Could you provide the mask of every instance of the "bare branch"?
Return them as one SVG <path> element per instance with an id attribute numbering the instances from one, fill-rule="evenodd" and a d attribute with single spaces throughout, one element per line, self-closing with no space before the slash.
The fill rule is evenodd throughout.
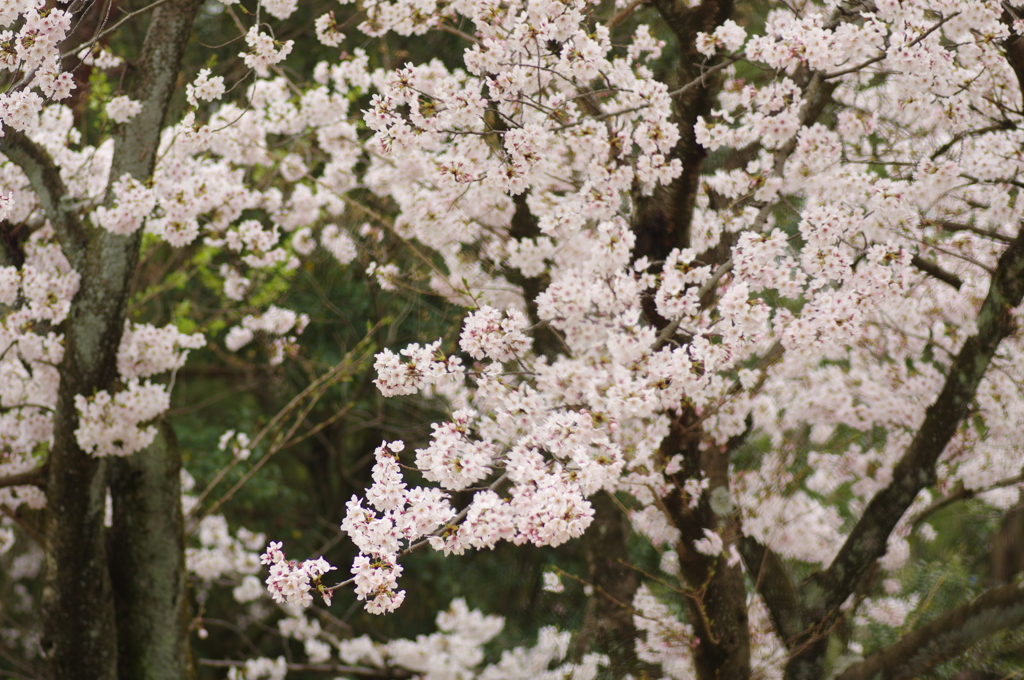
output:
<path id="1" fill-rule="evenodd" d="M 77 54 L 90 48 L 101 40 L 114 32 L 125 23 L 141 15 L 149 12 L 171 0 L 158 0 L 146 6 L 122 16 L 117 22 L 101 31 L 95 35 L 89 40 L 78 46 L 73 50 L 62 54 L 60 58 L 65 58 L 73 54 Z"/>
<path id="2" fill-rule="evenodd" d="M 925 224 L 935 226 L 942 230 L 952 232 L 965 231 L 1008 244 L 1012 242 L 1012 238 L 998 233 L 992 230 L 987 230 L 967 224 L 956 223 L 951 221 L 940 220 L 936 221 L 932 220 Z"/>
<path id="3" fill-rule="evenodd" d="M 401 669 L 379 669 L 354 666 L 329 664 L 307 664 L 289 663 L 286 668 L 290 672 L 302 672 L 344 674 L 358 677 L 385 678 L 399 680 L 414 677 L 411 672 Z M 246 662 L 231 660 L 198 659 L 198 665 L 213 668 L 244 668 Z"/>
<path id="4" fill-rule="evenodd" d="M 912 526 L 917 527 L 934 513 L 956 502 L 972 499 L 979 494 L 997 489 L 1024 483 L 1024 473 L 1013 477 L 1004 479 L 982 489 L 968 489 L 962 483 L 958 484 L 955 490 L 931 504 L 915 516 L 911 521 Z"/>
<path id="5" fill-rule="evenodd" d="M 803 608 L 796 588 L 781 559 L 772 551 L 753 538 L 743 535 L 737 543 L 741 556 L 748 571 L 754 580 L 756 589 L 767 607 L 771 619 L 778 635 L 788 647 L 805 628 Z"/>
<path id="6" fill-rule="evenodd" d="M 912 255 L 911 264 L 922 272 L 959 290 L 963 284 L 962 280 L 954 274 L 945 270 L 936 263 L 925 259 L 918 255 Z"/>
<path id="7" fill-rule="evenodd" d="M 628 5 L 618 12 L 605 26 L 610 29 L 615 27 L 626 19 L 642 4 L 644 0 L 631 0 Z"/>
<path id="8" fill-rule="evenodd" d="M 0 477 L 0 488 L 4 488 L 18 486 L 35 486 L 45 488 L 46 484 L 46 466 L 31 470 L 13 474 L 4 477 Z"/>
<path id="9" fill-rule="evenodd" d="M 697 77 L 676 89 L 669 92 L 668 95 L 674 97 L 684 94 L 699 86 L 706 86 L 708 77 L 730 66 L 740 60 L 740 56 L 730 56 L 719 63 L 707 68 Z"/>
<path id="10" fill-rule="evenodd" d="M 44 537 L 36 526 L 20 515 L 17 509 L 13 509 L 5 504 L 0 504 L 0 513 L 8 517 L 12 520 L 23 530 L 40 546 L 45 546 L 46 542 Z"/>
<path id="11" fill-rule="evenodd" d="M 867 60 L 857 65 L 822 75 L 824 79 L 829 80 L 834 79 L 840 76 L 858 71 L 870 65 L 881 61 L 888 56 L 886 52 L 883 53 L 873 58 Z M 938 22 L 905 46 L 912 47 L 923 41 L 931 34 L 939 29 L 946 23 L 959 15 L 961 12 L 955 12 L 947 16 L 942 17 Z"/>
<path id="12" fill-rule="evenodd" d="M 926 670 L 943 661 L 956 657 L 971 646 L 1000 631 L 1024 624 L 1024 591 L 1019 584 L 1010 584 L 989 591 L 970 602 L 955 609 L 902 637 L 899 641 L 849 668 L 837 680 L 899 680 L 917 677 Z"/>
<path id="13" fill-rule="evenodd" d="M 721 279 L 725 274 L 732 270 L 733 266 L 732 258 L 729 258 L 717 268 L 708 281 L 705 282 L 698 291 L 697 295 L 698 301 L 703 300 L 712 289 Z M 682 314 L 674 319 L 660 331 L 651 350 L 655 352 L 666 346 L 665 345 L 671 340 L 684 316 Z"/>

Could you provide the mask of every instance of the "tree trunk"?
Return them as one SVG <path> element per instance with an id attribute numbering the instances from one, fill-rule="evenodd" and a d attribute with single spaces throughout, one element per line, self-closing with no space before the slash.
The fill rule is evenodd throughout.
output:
<path id="1" fill-rule="evenodd" d="M 572 655 L 578 659 L 588 652 L 593 644 L 596 651 L 609 655 L 610 676 L 618 680 L 629 675 L 633 677 L 658 677 L 657 667 L 638 661 L 635 649 L 637 634 L 633 621 L 632 602 L 639 584 L 636 572 L 630 567 L 626 542 L 627 532 L 623 517 L 613 498 L 601 491 L 590 499 L 595 512 L 592 524 L 581 539 L 588 568 L 588 577 L 594 591 L 589 600 L 581 628 L 573 642 Z"/>
<path id="2" fill-rule="evenodd" d="M 1024 508 L 1017 507 L 1011 510 L 1004 516 L 999 529 L 992 538 L 991 559 L 991 576 L 995 583 L 1010 583 L 1015 575 L 1024 570 L 1024 520 Z"/>
<path id="3" fill-rule="evenodd" d="M 146 449 L 129 457 L 111 461 L 110 486 L 113 502 L 113 524 L 108 534 L 108 550 L 118 633 L 118 673 L 121 680 L 176 680 L 193 676 L 188 645 L 188 610 L 184 553 L 184 526 L 180 484 L 181 456 L 171 426 L 163 421 L 156 440 Z"/>
<path id="4" fill-rule="evenodd" d="M 110 680 L 116 677 L 117 649 L 112 593 L 107 563 L 103 526 L 106 492 L 106 461 L 96 459 L 82 452 L 74 440 L 73 427 L 58 428 L 49 458 L 47 489 L 48 502 L 45 518 L 45 582 L 42 595 L 43 617 L 42 649 L 51 667 L 53 679 Z M 62 383 L 58 414 L 73 409 L 73 387 Z"/>
<path id="5" fill-rule="evenodd" d="M 60 367 L 61 383 L 54 418 L 54 436 L 48 462 L 45 556 L 46 574 L 43 592 L 43 648 L 54 680 L 113 680 L 121 668 L 137 669 L 136 659 L 126 658 L 119 664 L 114 605 L 104 528 L 108 462 L 84 453 L 77 443 L 78 414 L 74 402 L 76 395 L 91 395 L 116 386 L 116 353 L 123 330 L 131 282 L 137 262 L 141 233 L 123 236 L 84 224 L 72 205 L 60 174 L 49 155 L 24 135 L 10 130 L 3 143 L 3 152 L 25 172 L 73 267 L 82 278 L 65 326 L 65 353 Z M 151 175 L 161 132 L 199 0 L 172 0 L 154 9 L 128 96 L 142 104 L 142 112 L 115 132 L 115 152 L 110 177 L 115 180 L 126 173 L 144 181 Z M 175 526 L 165 512 L 181 512 L 177 497 L 170 506 L 157 508 L 159 516 L 133 518 L 144 526 Z M 153 601 L 122 598 L 122 621 L 135 621 Z M 175 535 L 152 537 L 181 552 L 180 528 Z M 140 459 L 115 463 L 121 467 L 147 469 L 158 462 Z M 128 637 L 123 649 L 138 651 L 135 629 L 121 632 Z M 150 479 L 161 488 L 161 497 L 167 502 L 168 487 Z M 177 590 L 160 596 L 184 600 Z M 176 618 L 163 624 L 176 628 L 184 622 Z M 128 585 L 119 583 L 119 593 L 131 592 Z M 138 662 L 149 663 L 151 649 Z M 118 473 L 119 485 L 131 475 Z M 135 579 L 148 579 L 148 574 L 134 574 Z M 114 199 L 108 187 L 107 206 Z M 180 570 L 181 556 L 173 560 Z M 168 468 L 178 465 L 164 461 Z"/>

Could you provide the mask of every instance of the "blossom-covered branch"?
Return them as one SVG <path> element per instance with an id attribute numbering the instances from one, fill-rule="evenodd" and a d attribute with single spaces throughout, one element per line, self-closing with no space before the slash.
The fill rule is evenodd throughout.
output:
<path id="1" fill-rule="evenodd" d="M 891 483 L 873 497 L 837 555 L 827 569 L 811 578 L 801 589 L 805 605 L 827 620 L 837 617 L 839 605 L 851 594 L 870 565 L 887 551 L 887 538 L 923 488 L 935 482 L 936 463 L 969 411 L 977 390 L 1000 344 L 1017 327 L 1011 312 L 1024 298 L 1024 234 L 1020 234 L 1001 256 L 987 295 L 976 317 L 977 333 L 967 339 L 949 369 L 943 388 L 933 404 L 927 409 L 924 421 L 893 470 Z"/>

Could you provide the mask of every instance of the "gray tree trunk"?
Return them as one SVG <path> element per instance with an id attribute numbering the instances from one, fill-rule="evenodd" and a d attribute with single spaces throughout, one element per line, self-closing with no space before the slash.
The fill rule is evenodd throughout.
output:
<path id="1" fill-rule="evenodd" d="M 184 520 L 181 503 L 180 475 L 181 457 L 173 431 L 167 423 L 161 423 L 158 436 L 152 445 L 135 455 L 110 462 L 110 485 L 113 502 L 113 524 L 108 533 L 108 550 L 118 633 L 118 675 L 123 680 L 178 680 L 195 675 L 191 666 L 187 632 L 189 619 L 184 552 Z"/>
<path id="2" fill-rule="evenodd" d="M 126 564 L 110 564 L 103 522 L 108 481 L 108 462 L 83 453 L 74 434 L 79 422 L 74 397 L 116 388 L 116 353 L 122 333 L 140 242 L 140 232 L 126 238 L 86 224 L 76 214 L 58 170 L 47 153 L 21 133 L 8 130 L 1 150 L 25 172 L 73 267 L 81 274 L 81 285 L 64 328 L 65 352 L 60 368 L 61 383 L 55 415 L 54 438 L 48 461 L 42 646 L 54 680 L 113 680 L 121 667 L 121 678 L 185 677 L 181 651 L 187 648 L 184 606 L 183 540 L 178 474 L 180 462 L 176 448 L 165 439 L 133 459 L 113 462 L 114 502 L 120 510 L 120 526 L 112 544 L 114 558 L 127 560 Z M 171 0 L 153 10 L 128 95 L 142 104 L 141 114 L 116 129 L 112 181 L 127 173 L 144 182 L 152 175 L 159 140 L 199 0 Z M 139 669 L 154 669 L 173 656 L 177 661 L 161 668 L 159 676 L 138 674 Z M 110 572 L 117 574 L 117 616 Z M 107 206 L 114 201 L 108 190 Z"/>

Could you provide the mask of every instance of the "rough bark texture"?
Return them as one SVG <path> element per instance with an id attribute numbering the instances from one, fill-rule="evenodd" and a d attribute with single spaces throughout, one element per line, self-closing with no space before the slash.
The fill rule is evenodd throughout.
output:
<path id="1" fill-rule="evenodd" d="M 674 98 L 673 120 L 679 127 L 680 140 L 671 153 L 672 158 L 678 158 L 682 164 L 683 173 L 669 185 L 656 189 L 652 197 L 638 199 L 635 227 L 638 251 L 648 256 L 653 261 L 663 260 L 673 247 L 686 248 L 690 242 L 690 229 L 700 178 L 707 152 L 696 140 L 694 128 L 698 117 L 709 115 L 719 79 L 711 76 L 706 82 L 691 88 Z M 732 15 L 734 7 L 733 0 L 705 0 L 695 7 L 690 7 L 682 0 L 654 0 L 653 5 L 676 36 L 680 51 L 676 71 L 676 84 L 681 87 L 700 77 L 705 58 L 696 51 L 695 43 L 697 32 L 711 33 Z"/>
<path id="2" fill-rule="evenodd" d="M 45 518 L 45 581 L 42 597 L 44 632 L 41 645 L 56 680 L 77 678 L 110 680 L 116 676 L 117 652 L 112 593 L 108 570 L 103 527 L 106 492 L 106 462 L 87 455 L 78 447 L 73 434 L 75 422 L 73 401 L 75 385 L 65 378 L 61 385 L 57 414 L 64 417 L 58 423 L 49 457 L 48 502 Z"/>
<path id="3" fill-rule="evenodd" d="M 55 413 L 54 437 L 48 463 L 45 557 L 46 575 L 42 597 L 44 633 L 42 643 L 53 679 L 109 680 L 118 676 L 118 637 L 103 520 L 107 486 L 107 461 L 88 456 L 78 445 L 74 433 L 79 424 L 73 398 L 113 387 L 117 378 L 115 358 L 124 323 L 131 279 L 137 262 L 140 233 L 125 237 L 83 224 L 75 213 L 55 165 L 45 151 L 17 132 L 8 129 L 2 150 L 11 160 L 22 167 L 56 231 L 68 260 L 81 276 L 81 285 L 65 325 L 65 352 L 61 367 L 61 383 Z M 144 180 L 151 175 L 161 129 L 198 4 L 197 0 L 174 0 L 158 7 L 153 14 L 128 95 L 143 104 L 142 113 L 116 130 L 112 179 L 127 173 Z M 164 516 L 137 519 L 150 527 L 174 526 L 174 516 L 180 517 L 180 499 L 167 506 L 147 508 Z M 154 611 L 153 625 L 166 626 L 184 640 L 185 631 L 181 619 L 161 620 Z M 125 621 L 144 614 L 151 601 L 124 601 L 127 608 L 139 607 Z M 176 466 L 175 461 L 139 461 L 132 464 Z M 152 583 L 175 579 L 165 574 L 146 574 Z M 158 496 L 168 498 L 172 487 L 164 485 Z M 137 668 L 132 658 L 119 664 L 125 668 Z M 163 478 L 150 474 L 146 482 L 153 485 Z M 131 498 L 117 500 L 126 509 Z M 180 572 L 180 556 L 173 567 Z M 132 673 L 121 677 L 148 677 Z M 132 643 L 122 649 L 138 649 Z"/>
<path id="4" fill-rule="evenodd" d="M 195 675 L 190 667 L 187 635 L 188 613 L 184 551 L 185 538 L 180 485 L 181 457 L 172 429 L 161 422 L 158 436 L 152 445 L 132 456 L 111 462 L 110 485 L 113 502 L 113 524 L 108 533 L 108 550 L 115 603 L 119 653 L 118 674 L 124 680 L 178 680 Z"/>
<path id="5" fill-rule="evenodd" d="M 773 552 L 752 538 L 744 536 L 739 539 L 738 547 L 746 567 L 754 582 L 755 587 L 766 604 L 772 622 L 779 636 L 784 642 L 793 639 L 805 629 L 804 612 L 799 599 L 799 594 L 782 560 Z"/>
<path id="6" fill-rule="evenodd" d="M 728 469 L 731 449 L 715 447 L 700 452 L 701 433 L 692 407 L 687 407 L 673 424 L 669 435 L 661 444 L 661 457 L 667 460 L 678 453 L 683 455 L 682 469 L 670 478 L 676 487 L 665 499 L 665 504 L 674 525 L 681 532 L 677 546 L 681 576 L 691 591 L 684 601 L 688 620 L 700 642 L 692 652 L 698 680 L 716 680 L 722 678 L 744 679 L 750 676 L 750 642 L 747 609 L 747 593 L 743 572 L 739 565 L 728 566 L 725 558 L 701 554 L 695 550 L 694 543 L 705 537 L 704 529 L 714 530 L 726 539 L 736 533 L 735 523 L 731 518 L 718 516 L 711 507 L 710 498 L 716 489 L 728 488 Z M 681 492 L 687 479 L 696 479 L 702 476 L 708 480 L 709 486 L 692 508 L 690 499 Z"/>
<path id="7" fill-rule="evenodd" d="M 31 141 L 24 133 L 6 128 L 0 149 L 7 158 L 19 166 L 26 175 L 46 215 L 59 239 L 65 255 L 73 268 L 80 272 L 89 238 L 86 228 L 73 209 L 67 190 L 56 165 L 45 149 Z"/>
<path id="8" fill-rule="evenodd" d="M 184 527 L 180 485 L 181 455 L 169 424 L 161 423 L 158 439 L 145 450 L 111 463 L 110 484 L 116 518 L 110 539 L 110 571 L 114 579 L 119 658 L 118 673 L 121 680 L 178 680 L 194 676 L 188 646 L 188 606 L 185 594 Z M 115 156 L 111 170 L 111 181 L 127 173 L 138 179 L 151 177 L 159 141 L 185 49 L 199 4 L 198 0 L 172 0 L 154 10 L 140 56 L 138 72 L 129 91 L 131 98 L 144 103 L 141 113 L 119 129 L 115 139 Z M 125 284 L 131 281 L 138 255 L 138 237 L 125 244 L 103 243 L 123 255 Z"/>
<path id="9" fill-rule="evenodd" d="M 141 112 L 119 128 L 115 134 L 115 152 L 110 177 L 116 179 L 127 173 L 138 179 L 148 178 L 152 174 L 161 131 L 165 125 L 168 105 L 174 92 L 185 48 L 190 36 L 194 19 L 200 3 L 196 0 L 172 0 L 154 9 L 137 65 L 138 69 L 128 90 L 129 97 L 143 104 Z"/>
<path id="10" fill-rule="evenodd" d="M 116 373 L 114 361 L 127 295 L 127 279 L 117 277 L 124 266 L 90 256 L 90 234 L 68 206 L 68 193 L 51 158 L 21 133 L 8 131 L 2 151 L 23 169 L 57 233 L 67 257 L 83 278 L 65 326 L 65 352 L 60 368 L 62 377 L 54 417 L 54 436 L 48 460 L 47 505 L 44 522 L 46 575 L 42 594 L 43 630 L 41 645 L 54 678 L 113 678 L 116 674 L 116 634 L 103 527 L 107 483 L 106 461 L 86 455 L 78 446 L 74 433 L 78 423 L 74 400 L 76 394 L 90 394 L 109 385 Z"/>
<path id="11" fill-rule="evenodd" d="M 750 677 L 750 646 L 744 577 L 739 566 L 727 567 L 725 560 L 702 555 L 693 549 L 694 541 L 704 538 L 704 529 L 716 530 L 727 536 L 735 532 L 730 519 L 717 517 L 710 507 L 709 494 L 721 487 L 728 489 L 728 452 L 714 447 L 702 452 L 699 445 L 702 434 L 694 408 L 684 404 L 668 438 L 662 443 L 661 456 L 666 461 L 680 453 L 684 458 L 683 468 L 671 478 L 677 489 L 666 500 L 666 507 L 681 536 L 677 546 L 682 578 L 693 593 L 684 599 L 688 620 L 700 641 L 692 655 L 699 680 Z M 698 116 L 709 114 L 718 79 L 711 78 L 675 97 L 673 117 L 682 137 L 671 155 L 682 162 L 683 173 L 668 186 L 658 188 L 650 198 L 638 198 L 634 229 L 636 236 L 635 257 L 647 257 L 653 262 L 664 260 L 673 248 L 687 248 L 691 242 L 690 229 L 706 150 L 696 142 L 694 127 Z M 734 9 L 732 0 L 705 0 L 695 8 L 676 0 L 656 0 L 652 3 L 676 37 L 680 50 L 675 84 L 682 87 L 700 77 L 705 59 L 694 49 L 697 32 L 711 33 L 729 17 Z M 705 476 L 711 485 L 694 509 L 681 492 L 686 480 Z M 671 323 L 658 314 L 651 298 L 643 301 L 644 313 L 661 331 Z M 704 254 L 713 266 L 721 264 L 718 251 Z"/>
<path id="12" fill-rule="evenodd" d="M 991 561 L 991 577 L 994 582 L 1005 584 L 1010 583 L 1015 575 L 1024 570 L 1024 508 L 1019 507 L 1011 510 L 1004 516 L 999 529 L 992 538 Z"/>

